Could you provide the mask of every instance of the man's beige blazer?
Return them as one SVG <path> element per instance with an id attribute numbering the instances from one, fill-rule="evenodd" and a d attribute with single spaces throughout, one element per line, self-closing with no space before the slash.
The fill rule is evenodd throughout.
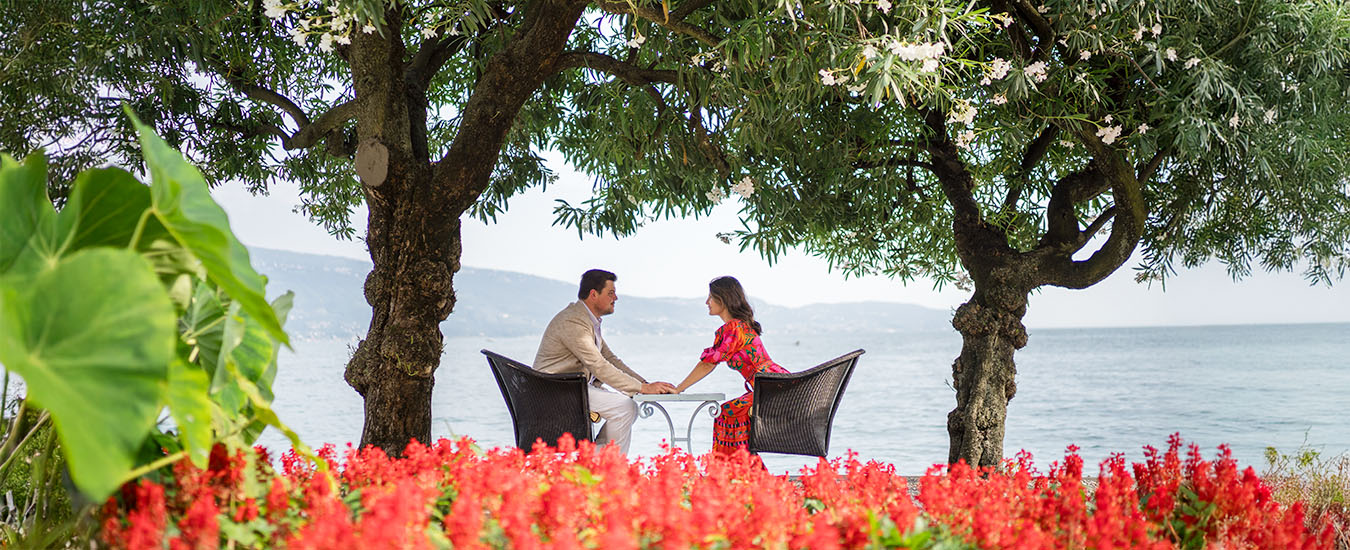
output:
<path id="1" fill-rule="evenodd" d="M 646 380 L 621 361 L 601 339 L 601 346 L 597 349 L 592 318 L 584 303 L 578 301 L 569 305 L 556 315 L 547 326 L 533 363 L 533 368 L 546 373 L 561 373 L 582 372 L 613 388 L 630 396 L 639 392 Z"/>

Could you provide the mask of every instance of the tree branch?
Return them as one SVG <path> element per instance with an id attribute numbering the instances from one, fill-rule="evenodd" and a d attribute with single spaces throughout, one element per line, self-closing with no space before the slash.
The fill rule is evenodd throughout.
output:
<path id="1" fill-rule="evenodd" d="M 857 161 L 852 164 L 853 168 L 860 170 L 864 170 L 887 167 L 897 167 L 902 166 L 923 168 L 932 172 L 934 168 L 933 164 L 909 158 L 892 157 L 890 158 L 871 161 Z"/>
<path id="2" fill-rule="evenodd" d="M 679 81 L 677 72 L 672 70 L 661 70 L 645 69 L 629 64 L 607 55 L 594 52 L 572 51 L 561 54 L 553 68 L 555 73 L 574 68 L 589 68 L 610 74 L 633 86 L 645 86 L 657 82 L 675 84 Z"/>
<path id="3" fill-rule="evenodd" d="M 1037 47 L 1032 53 L 1031 58 L 1036 59 L 1045 59 L 1048 51 L 1054 47 L 1054 32 L 1048 21 L 1034 8 L 1029 0 L 1013 0 L 1012 4 L 1016 9 L 1020 19 L 1030 24 L 1033 28 L 1039 40 Z"/>
<path id="4" fill-rule="evenodd" d="M 1015 176 L 1003 203 L 1001 210 L 1005 212 L 1014 210 L 1032 170 L 1042 159 L 1057 136 L 1059 128 L 1051 123 L 1029 146 L 1023 156 L 1018 172 Z"/>
<path id="5" fill-rule="evenodd" d="M 673 32 L 694 38 L 709 47 L 716 47 L 722 40 L 707 31 L 696 26 L 687 24 L 673 17 L 667 18 L 664 12 L 652 8 L 635 6 L 623 1 L 615 0 L 600 0 L 595 3 L 602 10 L 610 13 L 624 15 L 632 15 L 651 22 Z"/>
<path id="6" fill-rule="evenodd" d="M 1136 168 L 1136 179 L 1142 182 L 1150 180 L 1156 172 L 1163 160 L 1170 155 L 1170 147 L 1159 149 L 1151 159 Z"/>
<path id="7" fill-rule="evenodd" d="M 312 146 L 331 132 L 341 127 L 348 121 L 355 117 L 358 109 L 357 100 L 353 99 L 332 108 L 319 117 L 317 121 L 303 126 L 288 140 L 283 140 L 285 149 L 300 149 Z"/>
<path id="8" fill-rule="evenodd" d="M 683 21 L 686 17 L 699 9 L 712 4 L 714 0 L 692 0 L 686 4 L 682 4 L 674 11 L 669 14 L 672 21 Z"/>
<path id="9" fill-rule="evenodd" d="M 1116 207 L 1112 206 L 1106 209 L 1096 218 L 1081 232 L 1074 250 L 1076 252 L 1086 245 L 1106 223 L 1115 217 L 1116 211 Z"/>

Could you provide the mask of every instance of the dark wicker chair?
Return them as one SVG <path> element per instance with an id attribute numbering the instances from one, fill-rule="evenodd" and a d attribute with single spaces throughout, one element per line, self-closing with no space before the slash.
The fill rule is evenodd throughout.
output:
<path id="1" fill-rule="evenodd" d="M 556 447 L 558 438 L 565 433 L 571 433 L 576 441 L 593 440 L 586 377 L 580 373 L 556 374 L 541 373 L 524 364 L 485 349 L 481 352 L 486 356 L 511 415 L 517 447 L 529 451 L 538 438 Z"/>
<path id="2" fill-rule="evenodd" d="M 859 356 L 865 352 L 860 349 L 801 372 L 793 373 L 762 373 L 755 375 L 754 394 L 751 410 L 748 447 L 751 453 L 765 452 L 825 457 L 828 452 L 832 421 Z"/>

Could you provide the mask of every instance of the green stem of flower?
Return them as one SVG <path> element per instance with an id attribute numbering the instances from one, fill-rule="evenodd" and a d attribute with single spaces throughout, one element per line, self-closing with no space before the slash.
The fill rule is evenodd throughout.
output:
<path id="1" fill-rule="evenodd" d="M 142 215 L 139 220 L 132 237 L 128 245 L 128 249 L 134 249 L 138 244 L 149 218 L 153 214 L 153 210 L 146 210 Z"/>
<path id="2" fill-rule="evenodd" d="M 188 452 L 184 450 L 163 457 L 149 464 L 143 466 L 131 471 L 120 480 L 117 485 L 120 486 L 124 484 L 162 467 L 177 461 L 187 456 Z"/>

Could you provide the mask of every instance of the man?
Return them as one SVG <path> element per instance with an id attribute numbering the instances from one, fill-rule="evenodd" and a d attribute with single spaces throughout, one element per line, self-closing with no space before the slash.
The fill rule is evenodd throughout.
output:
<path id="1" fill-rule="evenodd" d="M 591 380 L 588 397 L 592 412 L 607 420 L 595 439 L 597 444 L 615 443 L 626 455 L 630 446 L 631 427 L 637 417 L 638 406 L 630 397 L 637 393 L 651 394 L 676 393 L 674 386 L 667 382 L 649 382 L 622 362 L 605 343 L 601 334 L 601 317 L 613 313 L 617 297 L 615 286 L 616 274 L 593 268 L 582 275 L 578 296 L 580 301 L 572 303 L 556 315 L 547 326 L 533 363 L 533 369 L 549 373 L 584 372 Z M 604 389 L 602 383 L 617 391 Z"/>

